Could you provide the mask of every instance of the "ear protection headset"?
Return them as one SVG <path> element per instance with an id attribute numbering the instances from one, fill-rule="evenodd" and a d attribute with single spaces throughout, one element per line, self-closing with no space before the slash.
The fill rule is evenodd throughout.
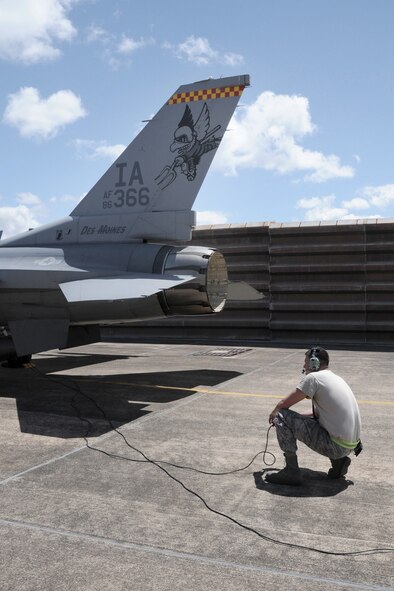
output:
<path id="1" fill-rule="evenodd" d="M 311 350 L 309 357 L 309 369 L 312 371 L 317 371 L 320 369 L 320 365 L 321 363 L 319 357 L 317 356 L 320 350 L 320 347 L 313 347 Z"/>

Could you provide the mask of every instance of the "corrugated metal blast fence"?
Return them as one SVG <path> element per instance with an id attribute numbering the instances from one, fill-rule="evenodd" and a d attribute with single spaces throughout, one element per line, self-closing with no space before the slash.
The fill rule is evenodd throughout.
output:
<path id="1" fill-rule="evenodd" d="M 222 313 L 207 316 L 170 318 L 164 320 L 139 323 L 126 328 L 105 329 L 105 335 L 143 339 L 221 341 L 229 342 L 243 341 L 287 343 L 368 344 L 394 345 L 394 220 L 373 219 L 339 222 L 279 224 L 273 223 L 197 227 L 193 234 L 192 243 L 217 248 L 225 255 L 230 280 L 247 282 L 267 296 L 261 302 L 229 302 Z"/>

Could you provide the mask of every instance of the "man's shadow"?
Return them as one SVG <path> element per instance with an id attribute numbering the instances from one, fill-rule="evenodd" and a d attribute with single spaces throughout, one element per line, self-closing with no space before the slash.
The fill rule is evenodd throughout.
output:
<path id="1" fill-rule="evenodd" d="M 268 472 L 276 471 L 269 467 L 253 473 L 256 488 L 274 495 L 290 497 L 327 497 L 334 496 L 346 490 L 349 486 L 355 484 L 351 481 L 344 478 L 334 479 L 329 479 L 325 472 L 309 470 L 311 469 L 301 468 L 302 480 L 302 485 L 296 486 L 268 483 L 263 476 Z"/>

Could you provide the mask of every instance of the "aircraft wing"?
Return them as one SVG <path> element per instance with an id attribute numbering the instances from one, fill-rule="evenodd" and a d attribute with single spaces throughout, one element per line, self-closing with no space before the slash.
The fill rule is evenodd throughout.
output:
<path id="1" fill-rule="evenodd" d="M 62 283 L 59 286 L 68 302 L 107 301 L 144 298 L 164 290 L 169 289 L 194 279 L 194 276 L 190 275 L 181 276 L 175 275 L 139 274 L 129 274 L 127 275 L 85 279 Z"/>

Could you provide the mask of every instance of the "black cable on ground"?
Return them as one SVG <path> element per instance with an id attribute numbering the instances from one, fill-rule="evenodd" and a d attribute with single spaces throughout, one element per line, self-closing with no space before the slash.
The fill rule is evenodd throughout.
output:
<path id="1" fill-rule="evenodd" d="M 192 467 L 178 465 L 164 461 L 151 459 L 141 450 L 131 444 L 124 435 L 114 424 L 97 402 L 87 394 L 81 390 L 80 386 L 73 381 L 74 386 L 71 386 L 60 379 L 49 376 L 33 366 L 32 368 L 38 375 L 56 383 L 60 384 L 64 387 L 73 391 L 74 395 L 70 403 L 76 414 L 79 419 L 87 424 L 87 432 L 81 437 L 85 440 L 87 448 L 96 451 L 114 459 L 120 459 L 125 461 L 149 463 L 157 467 L 171 479 L 178 484 L 186 491 L 200 500 L 207 510 L 226 519 L 245 530 L 251 532 L 267 542 L 291 548 L 306 550 L 325 555 L 348 557 L 355 556 L 394 553 L 394 548 L 373 548 L 365 550 L 359 550 L 347 552 L 339 552 L 324 550 L 308 546 L 282 541 L 263 534 L 254 528 L 244 524 L 227 514 L 217 510 L 211 507 L 200 494 L 186 486 L 183 482 L 174 476 L 165 468 L 160 464 L 165 464 L 177 468 L 191 470 L 204 474 L 211 475 L 222 475 L 235 473 L 244 470 L 249 467 L 260 454 L 271 454 L 274 458 L 274 463 L 265 465 L 273 465 L 276 460 L 274 455 L 267 451 L 269 431 L 271 427 L 267 430 L 266 446 L 265 450 L 258 452 L 247 466 L 232 471 L 216 473 L 203 471 Z M 115 432 L 121 436 L 127 446 L 134 451 L 142 456 L 144 459 L 134 459 L 110 453 L 90 445 L 88 437 L 93 427 L 92 422 L 81 414 L 80 410 L 76 404 L 76 399 L 78 395 L 90 401 L 97 409 Z"/>

